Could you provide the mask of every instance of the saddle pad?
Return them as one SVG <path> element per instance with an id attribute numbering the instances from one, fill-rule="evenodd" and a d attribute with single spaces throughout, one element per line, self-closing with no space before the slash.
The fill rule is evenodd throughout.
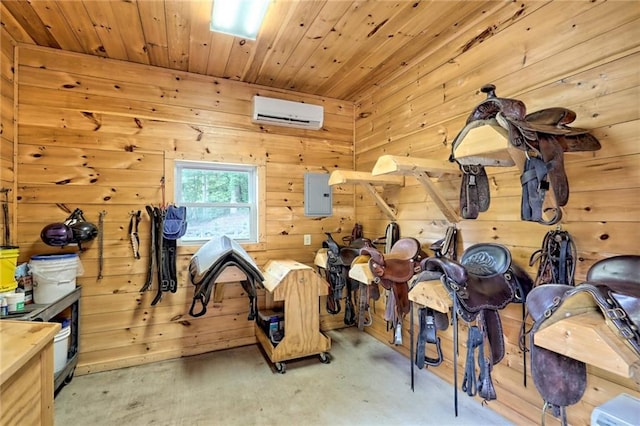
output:
<path id="1" fill-rule="evenodd" d="M 178 207 L 173 205 L 170 205 L 167 210 L 163 224 L 163 236 L 167 239 L 176 240 L 183 236 L 186 232 L 187 228 L 186 213 L 186 207 L 182 206 Z"/>
<path id="2" fill-rule="evenodd" d="M 195 285 L 199 284 L 206 276 L 213 266 L 223 261 L 230 253 L 234 253 L 234 258 L 239 260 L 242 259 L 244 264 L 256 274 L 260 281 L 264 280 L 253 258 L 235 241 L 223 234 L 223 236 L 211 239 L 197 250 L 192 257 L 189 266 L 189 270 L 192 283 Z"/>

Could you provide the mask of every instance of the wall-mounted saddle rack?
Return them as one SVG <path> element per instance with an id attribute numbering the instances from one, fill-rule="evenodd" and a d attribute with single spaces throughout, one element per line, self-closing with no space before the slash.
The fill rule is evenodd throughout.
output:
<path id="1" fill-rule="evenodd" d="M 508 140 L 507 131 L 502 127 L 495 125 L 484 125 L 470 130 L 455 150 L 455 158 L 460 164 L 467 165 L 482 165 L 490 167 L 503 167 L 518 166 L 520 170 L 523 170 L 525 156 L 523 151 L 513 146 Z"/>
<path id="2" fill-rule="evenodd" d="M 246 274 L 239 268 L 235 266 L 230 265 L 223 270 L 215 281 L 216 285 L 214 287 L 214 293 L 212 297 L 214 303 L 221 303 L 223 299 L 225 287 L 225 283 L 230 283 L 239 282 L 247 279 Z"/>
<path id="3" fill-rule="evenodd" d="M 373 274 L 370 270 L 368 263 L 359 263 L 351 265 L 348 274 L 350 278 L 355 280 L 361 283 L 366 285 L 370 285 L 374 282 L 374 278 Z M 327 248 L 319 248 L 314 259 L 314 265 L 319 268 L 326 269 L 328 255 L 327 254 Z"/>
<path id="4" fill-rule="evenodd" d="M 370 285 L 374 283 L 375 278 L 369 267 L 368 263 L 361 263 L 357 264 L 352 264 L 348 274 L 349 278 L 353 279 L 357 281 L 362 285 Z"/>
<path id="5" fill-rule="evenodd" d="M 385 215 L 392 221 L 396 220 L 397 211 L 386 203 L 386 202 L 374 186 L 384 186 L 389 185 L 404 186 L 404 177 L 400 176 L 374 176 L 368 172 L 339 170 L 335 170 L 331 174 L 328 182 L 330 186 L 349 183 L 359 184 L 371 195 L 375 202 Z"/>
<path id="6" fill-rule="evenodd" d="M 420 182 L 428 194 L 449 221 L 455 223 L 460 222 L 460 216 L 449 203 L 434 184 L 431 178 L 439 178 L 445 175 L 458 175 L 460 172 L 458 166 L 454 163 L 446 161 L 408 157 L 404 156 L 383 155 L 379 157 L 372 171 L 372 176 L 391 175 L 412 175 Z"/>
<path id="7" fill-rule="evenodd" d="M 453 305 L 453 302 L 440 280 L 433 280 L 429 281 L 420 281 L 413 286 L 409 292 L 409 299 L 414 303 L 431 308 L 439 312 L 449 313 Z"/>
<path id="8" fill-rule="evenodd" d="M 534 333 L 534 341 L 536 345 L 594 366 L 623 377 L 633 378 L 640 387 L 640 358 L 607 326 L 603 317 L 599 312 L 590 312 L 566 318 Z"/>

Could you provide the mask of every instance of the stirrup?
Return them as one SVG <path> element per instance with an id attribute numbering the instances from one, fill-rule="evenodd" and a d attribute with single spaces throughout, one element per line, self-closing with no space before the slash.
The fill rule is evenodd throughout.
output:
<path id="1" fill-rule="evenodd" d="M 366 310 L 365 320 L 364 321 L 363 326 L 370 326 L 374 323 L 373 322 L 369 305 Z"/>
<path id="2" fill-rule="evenodd" d="M 425 355 L 424 360 L 426 365 L 431 366 L 439 366 L 443 361 L 443 357 L 440 338 L 441 337 L 437 337 L 437 340 L 434 344 L 436 348 L 437 354 L 437 358 L 432 358 Z"/>
<path id="3" fill-rule="evenodd" d="M 402 327 L 401 322 L 398 322 L 395 327 L 394 338 L 394 342 L 392 342 L 396 345 L 402 345 Z"/>
<path id="4" fill-rule="evenodd" d="M 543 406 L 541 421 L 541 426 L 545 426 L 545 416 L 548 409 L 551 409 L 551 413 L 554 417 L 559 418 L 560 422 L 561 422 L 561 426 L 567 426 L 566 407 L 553 404 L 546 401 Z"/>

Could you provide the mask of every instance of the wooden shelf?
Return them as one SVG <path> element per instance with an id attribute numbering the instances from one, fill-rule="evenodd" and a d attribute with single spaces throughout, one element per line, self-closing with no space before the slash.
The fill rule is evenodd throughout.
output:
<path id="1" fill-rule="evenodd" d="M 384 155 L 379 157 L 372 171 L 372 176 L 389 175 L 412 175 L 420 182 L 425 190 L 445 216 L 450 222 L 455 223 L 460 222 L 460 216 L 444 197 L 432 181 L 432 178 L 439 178 L 445 175 L 456 175 L 460 173 L 457 164 L 449 162 L 437 160 L 416 158 L 401 156 Z"/>
<path id="2" fill-rule="evenodd" d="M 277 363 L 287 360 L 318 354 L 322 354 L 329 350 L 331 345 L 331 340 L 320 331 L 319 308 L 319 296 L 324 296 L 328 294 L 328 283 L 310 267 L 301 263 L 291 260 L 272 260 L 265 265 L 264 284 L 265 289 L 271 293 L 275 301 L 284 301 L 284 337 L 275 347 L 261 328 L 256 324 L 255 329 L 257 338 L 272 362 Z"/>
<path id="3" fill-rule="evenodd" d="M 536 345 L 597 367 L 612 373 L 628 378 L 634 378 L 636 382 L 640 382 L 640 359 L 631 348 L 624 343 L 623 338 L 617 336 L 615 332 L 606 324 L 603 316 L 599 311 L 595 311 L 569 317 L 556 322 L 534 333 L 534 341 Z"/>
<path id="4" fill-rule="evenodd" d="M 453 302 L 447 291 L 439 280 L 433 280 L 429 281 L 421 281 L 415 284 L 409 292 L 409 299 L 413 302 L 420 305 L 428 307 L 440 312 L 449 313 L 453 305 Z"/>
<path id="5" fill-rule="evenodd" d="M 334 170 L 331 174 L 328 182 L 330 186 L 341 184 L 360 184 L 370 195 L 381 210 L 390 220 L 395 221 L 396 219 L 397 211 L 386 203 L 386 202 L 379 193 L 375 186 L 384 186 L 389 185 L 404 186 L 404 176 L 374 176 L 368 172 L 338 170 Z"/>
<path id="6" fill-rule="evenodd" d="M 343 184 L 348 183 L 362 183 L 378 185 L 393 185 L 404 186 L 404 178 L 400 176 L 374 176 L 369 172 L 336 170 L 331 173 L 329 180 L 329 185 Z"/>

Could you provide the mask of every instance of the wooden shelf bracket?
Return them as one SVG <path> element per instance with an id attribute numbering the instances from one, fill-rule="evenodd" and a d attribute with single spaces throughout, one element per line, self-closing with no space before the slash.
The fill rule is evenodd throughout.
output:
<path id="1" fill-rule="evenodd" d="M 368 172 L 338 170 L 334 170 L 331 174 L 328 182 L 330 186 L 349 183 L 360 184 L 365 190 L 374 200 L 376 204 L 380 209 L 390 220 L 395 221 L 397 218 L 397 210 L 387 204 L 376 188 L 376 186 L 394 185 L 399 186 L 404 186 L 404 176 L 374 176 Z"/>
<path id="2" fill-rule="evenodd" d="M 459 170 L 456 164 L 445 161 L 407 157 L 402 156 L 382 155 L 377 161 L 372 171 L 372 176 L 393 175 L 412 175 L 419 181 L 429 196 L 430 196 L 449 222 L 456 223 L 461 220 L 459 215 L 433 183 L 432 178 L 438 178 L 444 175 L 451 174 L 455 175 L 459 174 Z"/>

